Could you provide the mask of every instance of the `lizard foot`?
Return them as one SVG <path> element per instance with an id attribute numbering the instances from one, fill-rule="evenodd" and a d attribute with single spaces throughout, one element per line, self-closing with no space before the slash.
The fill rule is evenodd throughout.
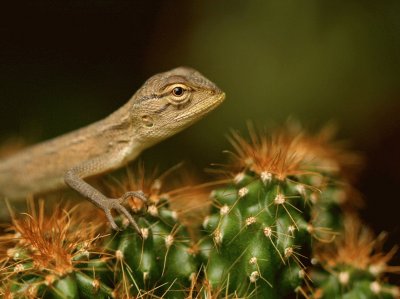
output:
<path id="1" fill-rule="evenodd" d="M 146 203 L 147 199 L 142 191 L 132 191 L 124 193 L 120 198 L 109 198 L 101 204 L 101 207 L 104 211 L 107 218 L 110 223 L 112 228 L 117 231 L 121 230 L 115 222 L 110 210 L 115 210 L 119 213 L 124 215 L 128 220 L 129 222 L 141 237 L 142 235 L 141 230 L 132 216 L 126 208 L 122 204 L 125 200 L 131 197 L 135 197 L 141 200 Z"/>

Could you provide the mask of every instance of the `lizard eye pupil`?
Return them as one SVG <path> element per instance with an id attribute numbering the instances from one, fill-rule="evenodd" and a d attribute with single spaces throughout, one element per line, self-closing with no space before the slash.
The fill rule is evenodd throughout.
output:
<path id="1" fill-rule="evenodd" d="M 175 87 L 172 91 L 173 95 L 179 97 L 183 95 L 185 91 L 182 87 Z"/>

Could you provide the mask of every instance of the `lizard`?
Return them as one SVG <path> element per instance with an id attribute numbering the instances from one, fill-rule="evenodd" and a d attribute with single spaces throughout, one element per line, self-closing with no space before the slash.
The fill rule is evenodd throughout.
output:
<path id="1" fill-rule="evenodd" d="M 103 210 L 113 230 L 120 230 L 113 217 L 111 211 L 125 215 L 135 230 L 141 235 L 140 229 L 131 214 L 123 205 L 124 200 L 130 197 L 135 197 L 145 202 L 147 198 L 141 190 L 127 192 L 118 198 L 109 198 L 84 180 L 87 178 L 109 172 L 122 167 L 139 156 L 142 151 L 179 132 L 200 119 L 224 101 L 225 93 L 209 80 L 196 70 L 186 67 L 179 67 L 150 77 L 122 107 L 103 119 L 84 127 L 49 140 L 29 147 L 15 154 L 0 161 L 0 196 L 7 199 L 14 199 L 23 198 L 28 195 L 48 192 L 69 186 L 95 205 Z"/>

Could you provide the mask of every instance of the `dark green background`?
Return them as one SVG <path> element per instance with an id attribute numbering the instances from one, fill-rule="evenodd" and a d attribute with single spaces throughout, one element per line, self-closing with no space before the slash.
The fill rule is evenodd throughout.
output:
<path id="1" fill-rule="evenodd" d="M 206 119 L 180 134 L 145 153 L 143 159 L 146 164 L 158 164 L 168 167 L 182 160 L 190 161 L 198 169 L 203 169 L 211 162 L 223 162 L 222 150 L 229 148 L 225 135 L 230 128 L 244 129 L 246 119 L 262 124 L 280 123 L 292 115 L 311 128 L 316 128 L 333 119 L 341 127 L 340 136 L 351 140 L 355 149 L 365 153 L 367 162 L 358 186 L 365 196 L 368 204 L 362 215 L 378 231 L 384 229 L 391 232 L 391 241 L 400 243 L 399 205 L 400 167 L 400 1 L 244 1 L 235 0 L 215 1 L 115 1 L 82 1 L 17 1 L 3 2 L 0 15 L 0 135 L 3 141 L 8 136 L 21 135 L 31 139 L 45 139 L 82 126 L 105 116 L 123 104 L 149 75 L 180 65 L 188 65 L 198 69 L 224 89 L 228 96 L 226 102 Z"/>

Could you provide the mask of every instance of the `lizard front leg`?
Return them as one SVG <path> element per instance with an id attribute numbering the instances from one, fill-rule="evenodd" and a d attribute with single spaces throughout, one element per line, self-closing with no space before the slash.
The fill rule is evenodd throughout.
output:
<path id="1" fill-rule="evenodd" d="M 131 191 L 124 194 L 119 198 L 108 198 L 95 188 L 84 181 L 83 178 L 97 174 L 99 169 L 102 169 L 103 162 L 108 160 L 104 159 L 98 158 L 90 160 L 70 169 L 65 173 L 64 178 L 65 183 L 72 188 L 88 199 L 93 203 L 104 211 L 106 216 L 114 230 L 119 230 L 119 228 L 115 222 L 111 212 L 113 209 L 126 216 L 130 223 L 141 236 L 141 232 L 136 222 L 126 208 L 122 205 L 123 201 L 130 197 L 135 197 L 145 202 L 147 201 L 147 199 L 142 191 Z"/>

